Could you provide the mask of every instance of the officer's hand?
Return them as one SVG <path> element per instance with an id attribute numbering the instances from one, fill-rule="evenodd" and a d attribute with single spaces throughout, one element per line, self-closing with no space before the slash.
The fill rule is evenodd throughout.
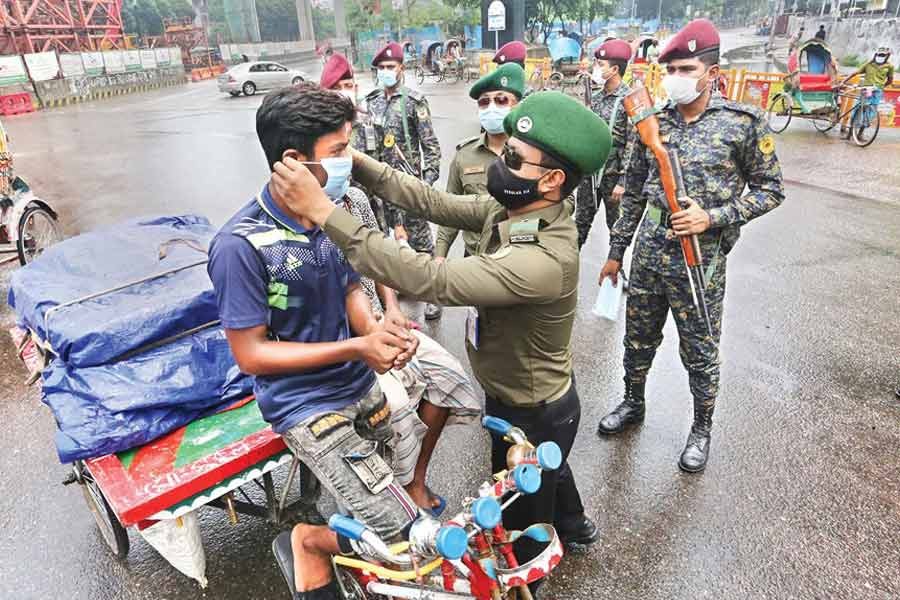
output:
<path id="1" fill-rule="evenodd" d="M 397 326 L 407 330 L 418 329 L 419 325 L 414 321 L 407 317 L 398 306 L 390 306 L 385 309 L 384 318 L 384 322 L 391 322 Z"/>
<path id="2" fill-rule="evenodd" d="M 286 157 L 281 161 L 275 163 L 271 180 L 273 193 L 291 208 L 294 213 L 307 218 L 320 225 L 324 223 L 336 206 L 329 200 L 319 182 L 304 164 L 290 157 Z"/>
<path id="3" fill-rule="evenodd" d="M 383 374 L 392 368 L 396 359 L 409 346 L 407 341 L 389 332 L 380 330 L 361 338 L 360 358 L 371 368 L 379 374 Z"/>
<path id="4" fill-rule="evenodd" d="M 602 285 L 603 281 L 606 277 L 610 277 L 614 286 L 618 286 L 618 275 L 621 269 L 621 261 L 611 260 L 606 261 L 600 272 L 598 283 Z"/>
<path id="5" fill-rule="evenodd" d="M 435 256 L 433 259 L 434 262 L 439 265 L 443 263 L 446 259 L 446 257 Z"/>
<path id="6" fill-rule="evenodd" d="M 702 233 L 710 227 L 710 218 L 708 213 L 689 197 L 684 197 L 679 200 L 682 205 L 686 205 L 686 208 L 671 215 L 670 219 L 670 223 L 674 232 L 680 236 L 685 236 Z"/>
<path id="7" fill-rule="evenodd" d="M 613 189 L 611 195 L 611 200 L 616 203 L 620 202 L 623 196 L 625 191 L 624 187 L 620 185 L 616 185 Z"/>
<path id="8" fill-rule="evenodd" d="M 394 236 L 397 241 L 408 241 L 408 233 L 403 225 L 396 225 L 394 228 Z"/>

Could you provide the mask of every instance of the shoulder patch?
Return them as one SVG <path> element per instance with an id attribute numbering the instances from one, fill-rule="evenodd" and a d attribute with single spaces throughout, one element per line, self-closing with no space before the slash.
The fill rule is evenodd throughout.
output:
<path id="1" fill-rule="evenodd" d="M 746 114 L 750 116 L 755 120 L 761 119 L 764 115 L 761 109 L 751 105 L 729 100 L 724 101 L 724 108 L 731 111 Z"/>
<path id="2" fill-rule="evenodd" d="M 478 141 L 481 137 L 480 135 L 476 135 L 462 140 L 456 145 L 456 149 L 459 150 L 464 147 L 474 142 Z"/>
<path id="3" fill-rule="evenodd" d="M 771 134 L 767 134 L 759 139 L 758 146 L 759 150 L 765 155 L 771 155 L 775 150 L 775 144 L 773 136 Z"/>
<path id="4" fill-rule="evenodd" d="M 425 98 L 424 94 L 421 91 L 408 88 L 407 87 L 406 92 L 408 97 L 412 98 L 418 102 L 423 101 Z"/>

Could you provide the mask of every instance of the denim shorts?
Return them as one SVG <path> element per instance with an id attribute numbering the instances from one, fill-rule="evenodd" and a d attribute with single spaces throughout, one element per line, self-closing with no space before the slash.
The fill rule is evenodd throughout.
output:
<path id="1" fill-rule="evenodd" d="M 376 451 L 376 443 L 360 437 L 353 424 L 358 411 L 355 404 L 340 410 L 325 412 L 309 418 L 282 434 L 287 446 L 309 469 L 327 491 L 331 493 L 342 508 L 374 531 L 387 543 L 400 540 L 410 524 L 418 516 L 418 508 L 402 487 L 395 480 L 390 466 Z M 380 387 L 376 384 L 369 393 L 381 394 Z"/>

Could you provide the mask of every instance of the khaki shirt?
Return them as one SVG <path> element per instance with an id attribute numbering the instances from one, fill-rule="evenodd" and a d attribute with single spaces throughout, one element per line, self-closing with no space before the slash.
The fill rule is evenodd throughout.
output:
<path id="1" fill-rule="evenodd" d="M 361 165 L 354 169 L 354 177 L 378 195 L 434 222 L 464 230 L 482 232 L 477 256 L 437 263 L 427 254 L 418 253 L 370 229 L 342 209 L 336 209 L 323 226 L 330 239 L 341 248 L 357 271 L 413 297 L 443 305 L 477 307 L 479 342 L 477 350 L 467 339 L 467 352 L 475 374 L 488 396 L 505 403 L 526 406 L 557 400 L 570 389 L 572 370 L 571 337 L 576 308 L 579 268 L 576 227 L 563 203 L 510 219 L 505 209 L 488 195 L 461 197 L 447 194 L 369 158 L 360 158 Z"/>
<path id="2" fill-rule="evenodd" d="M 447 192 L 456 195 L 482 195 L 487 194 L 487 168 L 499 157 L 487 147 L 486 133 L 464 141 L 457 146 L 457 152 L 451 164 L 447 184 Z M 446 257 L 459 232 L 457 228 L 445 226 L 440 226 L 437 233 L 435 247 L 435 257 Z M 475 255 L 480 237 L 478 232 L 462 231 L 465 248 L 469 255 Z"/>

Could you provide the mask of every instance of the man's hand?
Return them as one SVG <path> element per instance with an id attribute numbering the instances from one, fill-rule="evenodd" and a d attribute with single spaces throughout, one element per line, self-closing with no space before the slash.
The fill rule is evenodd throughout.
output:
<path id="1" fill-rule="evenodd" d="M 402 368 L 415 356 L 420 342 L 418 338 L 410 330 L 417 327 L 416 323 L 407 318 L 398 307 L 389 307 L 385 312 L 384 316 L 381 322 L 382 329 L 406 341 L 408 345 L 405 350 L 398 355 L 393 364 L 393 368 Z"/>
<path id="2" fill-rule="evenodd" d="M 359 338 L 361 344 L 360 357 L 368 366 L 381 375 L 390 370 L 399 356 L 407 349 L 409 342 L 387 331 L 381 330 Z"/>
<path id="3" fill-rule="evenodd" d="M 603 281 L 606 277 L 610 277 L 614 286 L 618 286 L 618 275 L 621 269 L 621 262 L 610 259 L 606 261 L 600 272 L 598 283 L 602 285 Z"/>
<path id="4" fill-rule="evenodd" d="M 394 228 L 394 236 L 397 241 L 408 241 L 408 233 L 403 225 L 396 225 Z"/>
<path id="5" fill-rule="evenodd" d="M 432 259 L 434 263 L 439 265 L 446 261 L 446 257 L 436 256 Z"/>
<path id="6" fill-rule="evenodd" d="M 679 199 L 682 205 L 686 205 L 688 207 L 671 215 L 670 219 L 670 223 L 675 234 L 681 236 L 685 236 L 702 233 L 710 228 L 710 218 L 708 213 L 689 197 L 684 197 Z"/>
<path id="7" fill-rule="evenodd" d="M 624 194 L 625 190 L 623 186 L 619 185 L 615 185 L 612 191 L 611 196 L 611 200 L 616 203 L 620 202 Z"/>
<path id="8" fill-rule="evenodd" d="M 276 162 L 271 179 L 273 192 L 279 198 L 296 214 L 309 219 L 319 225 L 323 225 L 336 207 L 326 195 L 318 180 L 307 168 L 304 164 L 290 157 L 286 157 L 283 161 Z"/>

